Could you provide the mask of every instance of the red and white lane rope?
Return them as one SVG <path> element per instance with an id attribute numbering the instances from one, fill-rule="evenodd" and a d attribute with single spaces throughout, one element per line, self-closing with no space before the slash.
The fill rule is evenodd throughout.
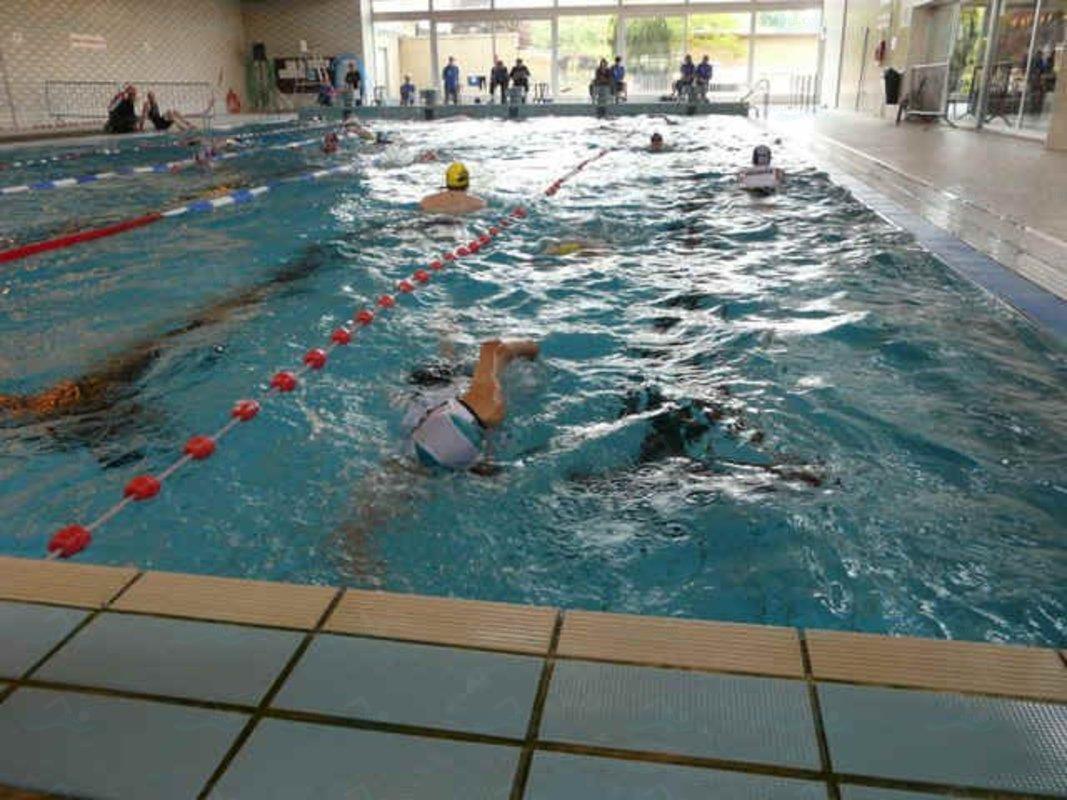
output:
<path id="1" fill-rule="evenodd" d="M 148 500 L 158 495 L 165 481 L 189 463 L 203 461 L 215 452 L 220 441 L 239 425 L 252 421 L 266 402 L 293 391 L 305 374 L 325 368 L 333 351 L 350 345 L 375 319 L 397 307 L 398 300 L 427 284 L 448 265 L 473 256 L 525 221 L 529 215 L 527 209 L 520 204 L 491 225 L 486 231 L 470 242 L 429 261 L 425 268 L 419 267 L 407 278 L 398 281 L 394 293 L 381 294 L 372 306 L 359 309 L 349 322 L 332 331 L 328 342 L 305 352 L 301 364 L 294 369 L 277 371 L 269 380 L 268 387 L 252 398 L 239 400 L 231 407 L 229 420 L 213 433 L 193 436 L 186 441 L 179 457 L 157 474 L 138 475 L 129 480 L 123 490 L 123 497 L 88 524 L 70 524 L 54 532 L 47 545 L 47 559 L 68 558 L 85 549 L 91 542 L 93 533 L 132 503 Z M 544 196 L 554 196 L 564 183 L 609 152 L 603 149 L 597 155 L 583 161 L 544 190 Z"/>

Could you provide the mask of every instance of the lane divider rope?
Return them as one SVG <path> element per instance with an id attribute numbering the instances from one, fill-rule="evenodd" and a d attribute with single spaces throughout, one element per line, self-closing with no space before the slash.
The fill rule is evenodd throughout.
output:
<path id="1" fill-rule="evenodd" d="M 0 162 L 0 171 L 61 162 L 96 156 L 128 155 L 132 153 L 186 146 L 180 136 L 164 142 L 157 141 L 145 142 L 130 146 L 121 146 L 76 150 L 33 159 L 29 159 L 10 162 Z M 284 128 L 228 135 L 223 132 L 190 131 L 185 133 L 193 137 L 200 136 L 204 138 L 229 138 L 239 141 L 262 139 L 266 140 L 299 132 L 334 126 L 336 122 L 304 124 Z"/>
<path id="2" fill-rule="evenodd" d="M 165 211 L 156 211 L 106 226 L 77 232 L 0 251 L 0 263 L 15 261 L 41 253 L 65 248 L 82 243 L 111 236 L 163 220 L 191 213 L 211 211 L 227 206 L 249 202 L 285 184 L 318 180 L 324 177 L 354 171 L 357 165 L 353 163 L 314 171 L 291 177 L 269 182 L 259 186 L 231 191 L 214 198 L 194 201 Z"/>
<path id="3" fill-rule="evenodd" d="M 198 163 L 196 158 L 187 158 L 173 161 L 137 166 L 130 166 L 104 172 L 61 178 L 38 181 L 24 184 L 0 187 L 0 196 L 17 194 L 29 192 L 77 187 L 108 180 L 118 177 L 129 177 L 150 174 L 164 174 Z M 226 161 L 274 150 L 298 149 L 322 141 L 317 137 L 261 148 L 256 148 L 219 154 L 211 158 L 212 162 Z"/>
<path id="4" fill-rule="evenodd" d="M 165 481 L 186 465 L 194 461 L 202 461 L 214 454 L 220 441 L 239 425 L 253 420 L 266 402 L 280 395 L 292 392 L 306 373 L 323 369 L 334 350 L 350 345 L 361 331 L 398 305 L 398 300 L 430 282 L 434 274 L 491 246 L 494 240 L 511 232 L 528 218 L 528 209 L 519 204 L 470 242 L 431 260 L 397 283 L 393 292 L 380 295 L 372 306 L 359 309 L 350 320 L 333 330 L 327 344 L 307 350 L 298 368 L 274 372 L 267 385 L 254 398 L 237 400 L 230 410 L 230 419 L 212 434 L 193 436 L 186 441 L 178 458 L 157 474 L 141 474 L 129 479 L 123 490 L 123 497 L 87 525 L 71 524 L 54 531 L 47 544 L 47 559 L 70 558 L 90 545 L 93 533 L 132 503 L 151 499 L 159 494 Z M 591 164 L 606 156 L 611 151 L 602 149 L 598 154 L 583 161 L 545 189 L 543 195 L 553 197 L 565 183 Z"/>

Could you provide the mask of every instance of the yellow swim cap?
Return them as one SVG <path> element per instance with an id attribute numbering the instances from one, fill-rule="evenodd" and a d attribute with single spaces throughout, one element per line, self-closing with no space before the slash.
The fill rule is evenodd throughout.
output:
<path id="1" fill-rule="evenodd" d="M 450 165 L 446 171 L 446 187 L 451 190 L 466 190 L 469 186 L 469 174 L 467 168 L 462 163 L 456 162 Z"/>

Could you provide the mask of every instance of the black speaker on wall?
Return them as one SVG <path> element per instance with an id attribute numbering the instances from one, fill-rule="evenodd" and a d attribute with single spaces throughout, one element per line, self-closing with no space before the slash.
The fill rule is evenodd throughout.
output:
<path id="1" fill-rule="evenodd" d="M 265 45 L 262 43 L 254 43 L 252 46 L 252 59 L 255 61 L 266 61 L 266 56 Z"/>

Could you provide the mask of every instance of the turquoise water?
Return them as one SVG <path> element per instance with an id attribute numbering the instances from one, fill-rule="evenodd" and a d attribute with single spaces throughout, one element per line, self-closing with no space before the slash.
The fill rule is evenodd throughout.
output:
<path id="1" fill-rule="evenodd" d="M 407 299 L 402 309 L 223 442 L 213 459 L 178 472 L 155 501 L 132 506 L 99 531 L 82 561 L 632 612 L 1061 646 L 1067 641 L 1067 360 L 1064 347 L 951 272 L 832 183 L 788 140 L 775 150 L 790 183 L 777 198 L 752 198 L 736 190 L 734 174 L 765 134 L 743 120 L 703 118 L 678 123 L 635 118 L 604 122 L 572 119 L 381 125 L 395 138 L 384 150 L 348 143 L 340 159 L 359 164 L 354 175 L 280 188 L 255 203 L 176 221 L 0 267 L 0 393 L 29 393 L 100 369 L 131 349 L 149 356 L 126 362 L 100 403 L 49 419 L 4 418 L 0 430 L 0 553 L 40 556 L 50 533 L 62 524 L 90 521 L 117 499 L 129 477 L 168 465 L 187 436 L 219 428 L 233 400 L 251 394 L 362 305 L 440 251 L 471 239 L 486 222 L 429 223 L 414 211 L 419 197 L 439 186 L 444 165 L 412 163 L 428 147 L 465 161 L 494 212 L 528 201 L 528 226 Z M 508 372 L 509 420 L 493 441 L 496 475 L 427 477 L 406 463 L 399 420 L 415 391 L 411 373 L 447 365 L 462 375 L 484 338 L 535 336 L 544 357 Z M 218 185 L 243 186 L 340 162 L 306 149 L 239 158 L 217 168 L 2 199 L 0 236 L 19 242 L 182 202 Z M 0 174 L 4 184 L 108 168 L 114 157 Z M 550 181 L 603 146 L 618 148 L 551 199 L 531 199 Z M 656 156 L 639 149 L 655 127 L 676 149 Z M 584 241 L 580 253 L 552 255 L 555 244 Z M 122 164 L 161 160 L 154 152 L 123 156 Z"/>

